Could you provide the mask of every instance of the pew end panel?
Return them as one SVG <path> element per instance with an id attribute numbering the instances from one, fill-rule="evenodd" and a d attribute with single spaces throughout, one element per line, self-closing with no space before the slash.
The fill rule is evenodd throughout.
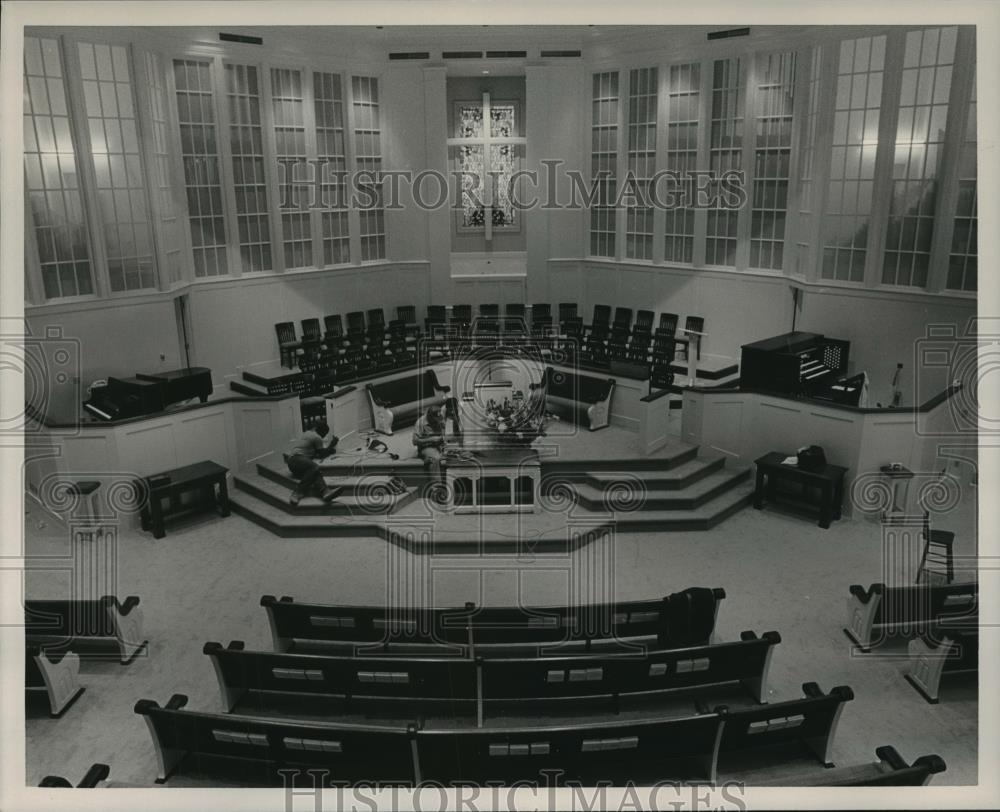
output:
<path id="1" fill-rule="evenodd" d="M 938 704 L 942 677 L 951 674 L 970 674 L 978 671 L 978 632 L 961 633 L 933 631 L 909 642 L 908 649 L 910 661 L 905 679 L 929 703 Z"/>
<path id="2" fill-rule="evenodd" d="M 26 652 L 26 692 L 45 691 L 49 701 L 51 718 L 61 718 L 84 692 L 85 687 L 79 684 L 80 657 L 74 652 L 64 652 L 60 658 L 57 654 L 51 658 L 46 650 L 29 646 Z"/>
<path id="3" fill-rule="evenodd" d="M 139 596 L 130 596 L 120 604 L 111 596 L 105 599 L 108 603 L 108 609 L 109 621 L 113 628 L 120 652 L 120 661 L 122 665 L 127 665 L 146 649 L 149 641 L 143 637 L 144 616 L 139 604 Z"/>
<path id="4" fill-rule="evenodd" d="M 767 684 L 774 646 L 781 642 L 780 634 L 775 631 L 768 631 L 763 634 L 760 639 L 767 641 L 767 645 L 762 666 L 758 674 L 742 679 L 741 683 L 746 691 L 759 703 L 763 704 L 767 703 L 768 691 Z M 752 641 L 758 638 L 752 631 L 743 631 L 740 636 L 741 641 Z"/>
<path id="5" fill-rule="evenodd" d="M 847 600 L 847 621 L 843 630 L 847 637 L 865 653 L 870 652 L 873 626 L 880 606 L 884 588 L 883 584 L 873 584 L 867 591 L 860 585 L 851 585 L 849 589 L 850 595 Z"/>
<path id="6" fill-rule="evenodd" d="M 178 741 L 176 732 L 168 719 L 161 719 L 156 712 L 161 708 L 154 700 L 142 699 L 134 705 L 134 712 L 143 716 L 152 740 L 158 767 L 158 773 L 154 783 L 164 784 L 174 772 L 188 753 L 187 749 L 175 746 Z M 175 710 L 183 708 L 187 702 L 186 695 L 174 694 L 163 709 Z"/>

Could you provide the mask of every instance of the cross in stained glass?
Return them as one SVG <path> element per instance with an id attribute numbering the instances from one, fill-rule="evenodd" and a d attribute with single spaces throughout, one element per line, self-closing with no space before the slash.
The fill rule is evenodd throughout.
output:
<path id="1" fill-rule="evenodd" d="M 517 135 L 516 106 L 509 102 L 492 102 L 489 92 L 484 92 L 481 101 L 459 102 L 456 107 L 456 136 L 447 140 L 448 146 L 457 148 L 459 169 L 466 174 L 479 179 L 480 200 L 463 193 L 462 226 L 474 228 L 483 227 L 486 241 L 491 241 L 494 227 L 511 226 L 514 221 L 515 209 L 510 197 L 510 184 L 517 166 L 516 147 L 525 145 L 526 139 Z"/>

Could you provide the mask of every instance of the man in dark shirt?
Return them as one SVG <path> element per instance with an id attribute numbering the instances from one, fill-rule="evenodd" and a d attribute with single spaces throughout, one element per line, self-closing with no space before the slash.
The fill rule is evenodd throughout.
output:
<path id="1" fill-rule="evenodd" d="M 327 488 L 322 473 L 317 461 L 334 454 L 338 440 L 337 436 L 332 436 L 328 444 L 323 441 L 329 432 L 329 425 L 324 421 L 320 421 L 314 428 L 296 437 L 290 444 L 284 454 L 284 459 L 291 473 L 299 482 L 290 495 L 290 502 L 293 506 L 298 504 L 303 495 L 315 494 L 329 504 L 344 488 Z"/>

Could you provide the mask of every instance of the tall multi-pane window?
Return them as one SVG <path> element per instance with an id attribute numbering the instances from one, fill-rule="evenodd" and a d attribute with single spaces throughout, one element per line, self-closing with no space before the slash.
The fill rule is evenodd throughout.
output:
<path id="1" fill-rule="evenodd" d="M 617 164 L 619 119 L 618 112 L 619 101 L 618 72 L 606 72 L 593 74 L 591 138 L 591 181 L 596 191 L 596 198 L 590 209 L 590 255 L 602 257 L 614 257 L 616 249 L 616 213 L 614 202 L 617 191 Z"/>
<path id="2" fill-rule="evenodd" d="M 210 62 L 194 60 L 173 60 L 182 159 L 188 207 L 195 277 L 224 275 L 228 273 L 218 145 Z"/>
<path id="3" fill-rule="evenodd" d="M 658 77 L 658 68 L 643 68 L 630 70 L 629 80 L 627 148 L 628 171 L 635 180 L 636 202 L 626 206 L 626 258 L 652 260 L 653 232 L 653 210 L 650 185 L 655 174 Z"/>
<path id="4" fill-rule="evenodd" d="M 63 68 L 58 41 L 50 38 L 26 37 L 24 59 L 25 72 L 24 147 L 25 174 L 28 203 L 32 213 L 44 295 L 48 299 L 93 294 L 92 267 L 82 203 L 76 153 L 72 141 Z"/>
<path id="5" fill-rule="evenodd" d="M 976 86 L 974 77 L 964 137 L 958 163 L 958 198 L 949 257 L 949 266 L 946 286 L 949 290 L 977 291 L 977 235 L 978 231 L 977 208 L 977 161 Z"/>
<path id="6" fill-rule="evenodd" d="M 183 244 L 180 231 L 180 224 L 173 196 L 173 186 L 170 169 L 170 153 L 167 108 L 168 101 L 163 62 L 159 54 L 148 51 L 145 56 L 145 74 L 149 93 L 153 151 L 148 167 L 151 181 L 151 194 L 155 196 L 159 210 L 158 215 L 161 227 L 162 244 L 160 253 L 163 259 L 163 266 L 160 270 L 168 286 L 182 281 L 181 259 Z"/>
<path id="7" fill-rule="evenodd" d="M 700 96 L 700 64 L 670 65 L 667 91 L 666 168 L 682 179 L 690 172 L 697 170 Z M 682 180 L 672 186 L 675 198 L 665 212 L 664 259 L 669 262 L 691 263 L 693 259 L 695 209 L 692 208 L 694 191 L 692 183 Z M 681 195 L 685 196 L 682 204 Z"/>
<path id="8" fill-rule="evenodd" d="M 271 69 L 271 94 L 276 150 L 276 158 L 280 164 L 279 182 L 286 189 L 295 189 L 293 184 L 297 177 L 296 167 L 305 167 L 307 158 L 304 110 L 305 106 L 302 75 L 299 70 Z M 284 264 L 286 268 L 298 268 L 313 265 L 312 246 L 309 210 L 293 192 L 282 204 L 288 209 L 281 212 Z"/>
<path id="9" fill-rule="evenodd" d="M 783 259 L 790 162 L 796 60 L 794 52 L 758 56 L 756 66 L 756 121 L 755 132 L 750 253 L 749 267 L 781 270 Z"/>
<path id="10" fill-rule="evenodd" d="M 346 191 L 347 158 L 345 136 L 345 114 L 341 78 L 339 74 L 314 72 L 313 76 L 315 120 L 317 143 L 318 170 L 321 174 L 321 189 L 323 209 L 321 213 L 321 223 L 324 266 L 350 262 L 350 248 Z"/>
<path id="11" fill-rule="evenodd" d="M 382 169 L 380 115 L 377 77 L 353 76 L 352 86 L 356 167 L 360 173 L 366 173 L 367 180 L 361 185 L 369 188 L 359 190 L 359 230 L 362 261 L 384 259 L 386 255 L 385 223 L 380 175 Z"/>
<path id="12" fill-rule="evenodd" d="M 737 171 L 742 169 L 743 113 L 741 58 L 736 57 L 714 61 L 713 68 L 709 150 L 710 168 L 717 178 L 727 171 Z M 722 193 L 716 207 L 708 211 L 706 250 L 706 264 L 735 267 L 739 210 L 731 206 L 732 202 Z"/>
<path id="13" fill-rule="evenodd" d="M 261 122 L 260 99 L 257 68 L 253 66 L 226 64 L 225 71 L 230 128 L 230 147 L 232 158 L 236 215 L 242 272 L 258 272 L 272 269 L 271 238 L 270 234 Z"/>
<path id="14" fill-rule="evenodd" d="M 808 104 L 805 116 L 804 129 L 801 148 L 799 154 L 799 204 L 797 225 L 796 254 L 793 270 L 802 273 L 806 270 L 811 239 L 815 225 L 817 203 L 814 177 L 816 156 L 815 144 L 820 106 L 820 98 L 821 64 L 823 49 L 817 45 L 811 49 L 810 72 L 808 86 Z"/>
<path id="15" fill-rule="evenodd" d="M 903 61 L 889 216 L 882 273 L 882 284 L 926 287 L 950 92 L 957 31 L 955 27 L 912 30 L 907 33 Z"/>
<path id="16" fill-rule="evenodd" d="M 880 118 L 886 39 L 884 35 L 843 41 L 840 45 L 834 113 L 829 181 L 822 237 L 822 278 L 861 283 L 864 278 L 874 187 L 875 165 Z"/>
<path id="17" fill-rule="evenodd" d="M 121 45 L 77 43 L 99 207 L 98 213 L 104 239 L 110 289 L 113 293 L 156 287 L 151 225 L 140 152 L 127 50 Z"/>

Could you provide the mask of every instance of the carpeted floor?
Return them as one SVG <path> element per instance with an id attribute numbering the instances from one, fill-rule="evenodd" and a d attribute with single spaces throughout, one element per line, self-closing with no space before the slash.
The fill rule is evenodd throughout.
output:
<path id="1" fill-rule="evenodd" d="M 27 556 L 50 566 L 27 573 L 26 590 L 30 597 L 64 596 L 74 579 L 89 591 L 141 596 L 149 653 L 126 667 L 113 662 L 84 662 L 80 675 L 87 691 L 62 719 L 49 719 L 44 710 L 29 709 L 26 727 L 27 783 L 32 785 L 49 772 L 78 778 L 96 760 L 110 764 L 114 781 L 149 787 L 157 769 L 146 724 L 132 709 L 144 697 L 164 704 L 174 692 L 187 694 L 191 709 L 220 710 L 216 675 L 201 646 L 207 641 L 243 640 L 249 648 L 270 648 L 271 640 L 260 598 L 264 593 L 329 603 L 378 604 L 419 581 L 425 599 L 437 605 L 486 604 L 559 604 L 567 601 L 580 572 L 601 572 L 605 598 L 631 599 L 656 597 L 694 585 L 726 588 L 716 633 L 719 640 L 737 639 L 742 630 L 779 631 L 782 639 L 771 665 L 770 700 L 799 698 L 803 682 L 816 681 L 825 692 L 836 685 L 851 685 L 856 697 L 844 710 L 835 742 L 835 762 L 846 765 L 873 761 L 876 746 L 892 743 L 908 761 L 928 753 L 940 754 L 949 767 L 934 784 L 975 784 L 977 772 L 977 688 L 967 680 L 946 684 L 939 705 L 928 705 L 903 679 L 906 656 L 855 655 L 842 631 L 849 585 L 886 581 L 885 565 L 894 576 L 912 577 L 913 562 L 894 556 L 884 565 L 882 529 L 876 522 L 844 519 L 825 531 L 806 518 L 777 510 L 745 510 L 710 531 L 615 536 L 609 543 L 585 547 L 568 556 L 501 557 L 415 556 L 377 539 L 280 539 L 242 518 L 206 516 L 172 526 L 162 541 L 135 529 L 121 530 L 110 575 L 92 546 L 73 551 L 64 528 L 29 503 L 25 520 Z M 975 553 L 976 507 L 967 501 L 934 525 L 957 532 L 956 554 Z M 67 562 L 62 571 L 51 568 L 52 556 Z"/>

